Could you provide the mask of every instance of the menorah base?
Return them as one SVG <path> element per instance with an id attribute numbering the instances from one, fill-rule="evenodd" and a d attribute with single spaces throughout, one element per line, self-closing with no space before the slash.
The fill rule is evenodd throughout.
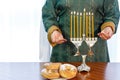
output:
<path id="1" fill-rule="evenodd" d="M 83 62 L 82 63 L 79 67 L 78 65 L 78 70 L 79 72 L 84 71 L 90 72 L 88 71 L 90 71 L 90 67 L 86 65 L 85 60 L 86 60 L 86 56 L 88 55 L 81 55 L 82 57 Z"/>
<path id="2" fill-rule="evenodd" d="M 90 67 L 85 64 L 80 64 L 82 65 L 78 66 L 78 71 L 81 72 L 81 71 L 85 71 L 89 72 L 90 71 Z"/>

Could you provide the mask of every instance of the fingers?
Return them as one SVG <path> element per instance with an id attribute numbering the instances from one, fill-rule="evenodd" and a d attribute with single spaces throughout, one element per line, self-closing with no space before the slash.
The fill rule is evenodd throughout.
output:
<path id="1" fill-rule="evenodd" d="M 107 40 L 111 37 L 103 33 L 100 33 L 98 34 L 100 38 L 101 37 L 103 40 Z"/>
<path id="2" fill-rule="evenodd" d="M 60 40 L 56 41 L 57 44 L 61 44 L 67 41 L 66 39 L 62 39 L 64 40 Z"/>
<path id="3" fill-rule="evenodd" d="M 67 41 L 67 40 L 61 37 L 58 37 L 57 39 L 56 37 L 53 43 L 61 44 Z"/>
<path id="4" fill-rule="evenodd" d="M 53 43 L 61 44 L 67 41 L 68 40 L 64 39 L 61 33 L 57 31 L 54 31 L 51 36 L 51 39 Z"/>
<path id="5" fill-rule="evenodd" d="M 106 27 L 104 30 L 99 33 L 98 32 L 98 36 L 102 38 L 103 40 L 107 40 L 111 38 L 113 34 L 113 32 L 111 28 L 110 27 Z"/>
<path id="6" fill-rule="evenodd" d="M 62 34 L 58 35 L 60 36 L 56 36 L 55 41 L 55 43 L 60 44 L 61 44 L 67 41 L 67 40 L 63 38 Z"/>

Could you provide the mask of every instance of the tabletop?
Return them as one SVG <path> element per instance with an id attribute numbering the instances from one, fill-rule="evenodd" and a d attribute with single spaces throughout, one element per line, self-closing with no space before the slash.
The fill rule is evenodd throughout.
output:
<path id="1" fill-rule="evenodd" d="M 47 80 L 43 78 L 40 74 L 40 72 L 44 63 L 34 62 L 1 62 L 0 65 L 0 80 Z M 120 63 L 110 63 L 94 62 L 90 62 L 92 63 L 87 63 L 87 65 L 91 67 L 91 69 L 89 73 L 85 72 L 78 73 L 76 77 L 70 80 L 120 80 Z M 77 67 L 82 63 L 78 62 L 74 62 L 72 63 L 73 62 L 69 63 L 72 64 L 76 66 Z"/>
<path id="2" fill-rule="evenodd" d="M 87 65 L 91 67 L 91 68 L 90 72 L 79 72 L 76 76 L 75 78 L 69 79 L 70 80 L 120 80 L 120 75 L 119 77 L 120 73 L 120 63 L 111 63 L 97 62 L 90 62 L 92 63 L 87 63 Z M 72 63 L 73 62 L 69 63 L 72 64 L 76 66 L 77 67 L 82 63 L 78 62 L 74 62 Z M 44 63 L 41 63 L 41 67 L 42 65 Z"/>

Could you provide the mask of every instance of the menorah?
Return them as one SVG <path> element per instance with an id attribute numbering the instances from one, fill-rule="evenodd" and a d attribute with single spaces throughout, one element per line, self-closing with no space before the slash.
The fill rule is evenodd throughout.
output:
<path id="1" fill-rule="evenodd" d="M 90 67 L 86 65 L 85 60 L 86 60 L 86 56 L 88 55 L 90 56 L 94 55 L 94 53 L 91 48 L 92 48 L 92 46 L 96 43 L 97 39 L 94 35 L 94 16 L 93 12 L 86 12 L 86 9 L 84 9 L 83 12 L 71 11 L 70 20 L 70 39 L 72 43 L 76 46 L 77 50 L 77 51 L 74 56 L 78 56 L 81 55 L 82 57 L 83 62 L 82 63 L 78 68 L 78 71 L 88 71 L 88 72 L 90 71 Z M 83 46 L 80 45 L 84 42 L 86 42 L 86 43 L 89 48 L 89 52 L 85 54 L 83 54 L 81 53 L 79 48 Z"/>

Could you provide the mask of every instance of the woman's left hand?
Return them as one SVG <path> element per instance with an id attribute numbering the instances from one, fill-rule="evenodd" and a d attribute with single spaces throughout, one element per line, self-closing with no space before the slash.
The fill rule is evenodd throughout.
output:
<path id="1" fill-rule="evenodd" d="M 98 36 L 102 38 L 103 40 L 107 40 L 111 38 L 113 34 L 113 29 L 112 31 L 111 27 L 108 27 L 104 28 L 99 34 L 98 32 Z"/>

